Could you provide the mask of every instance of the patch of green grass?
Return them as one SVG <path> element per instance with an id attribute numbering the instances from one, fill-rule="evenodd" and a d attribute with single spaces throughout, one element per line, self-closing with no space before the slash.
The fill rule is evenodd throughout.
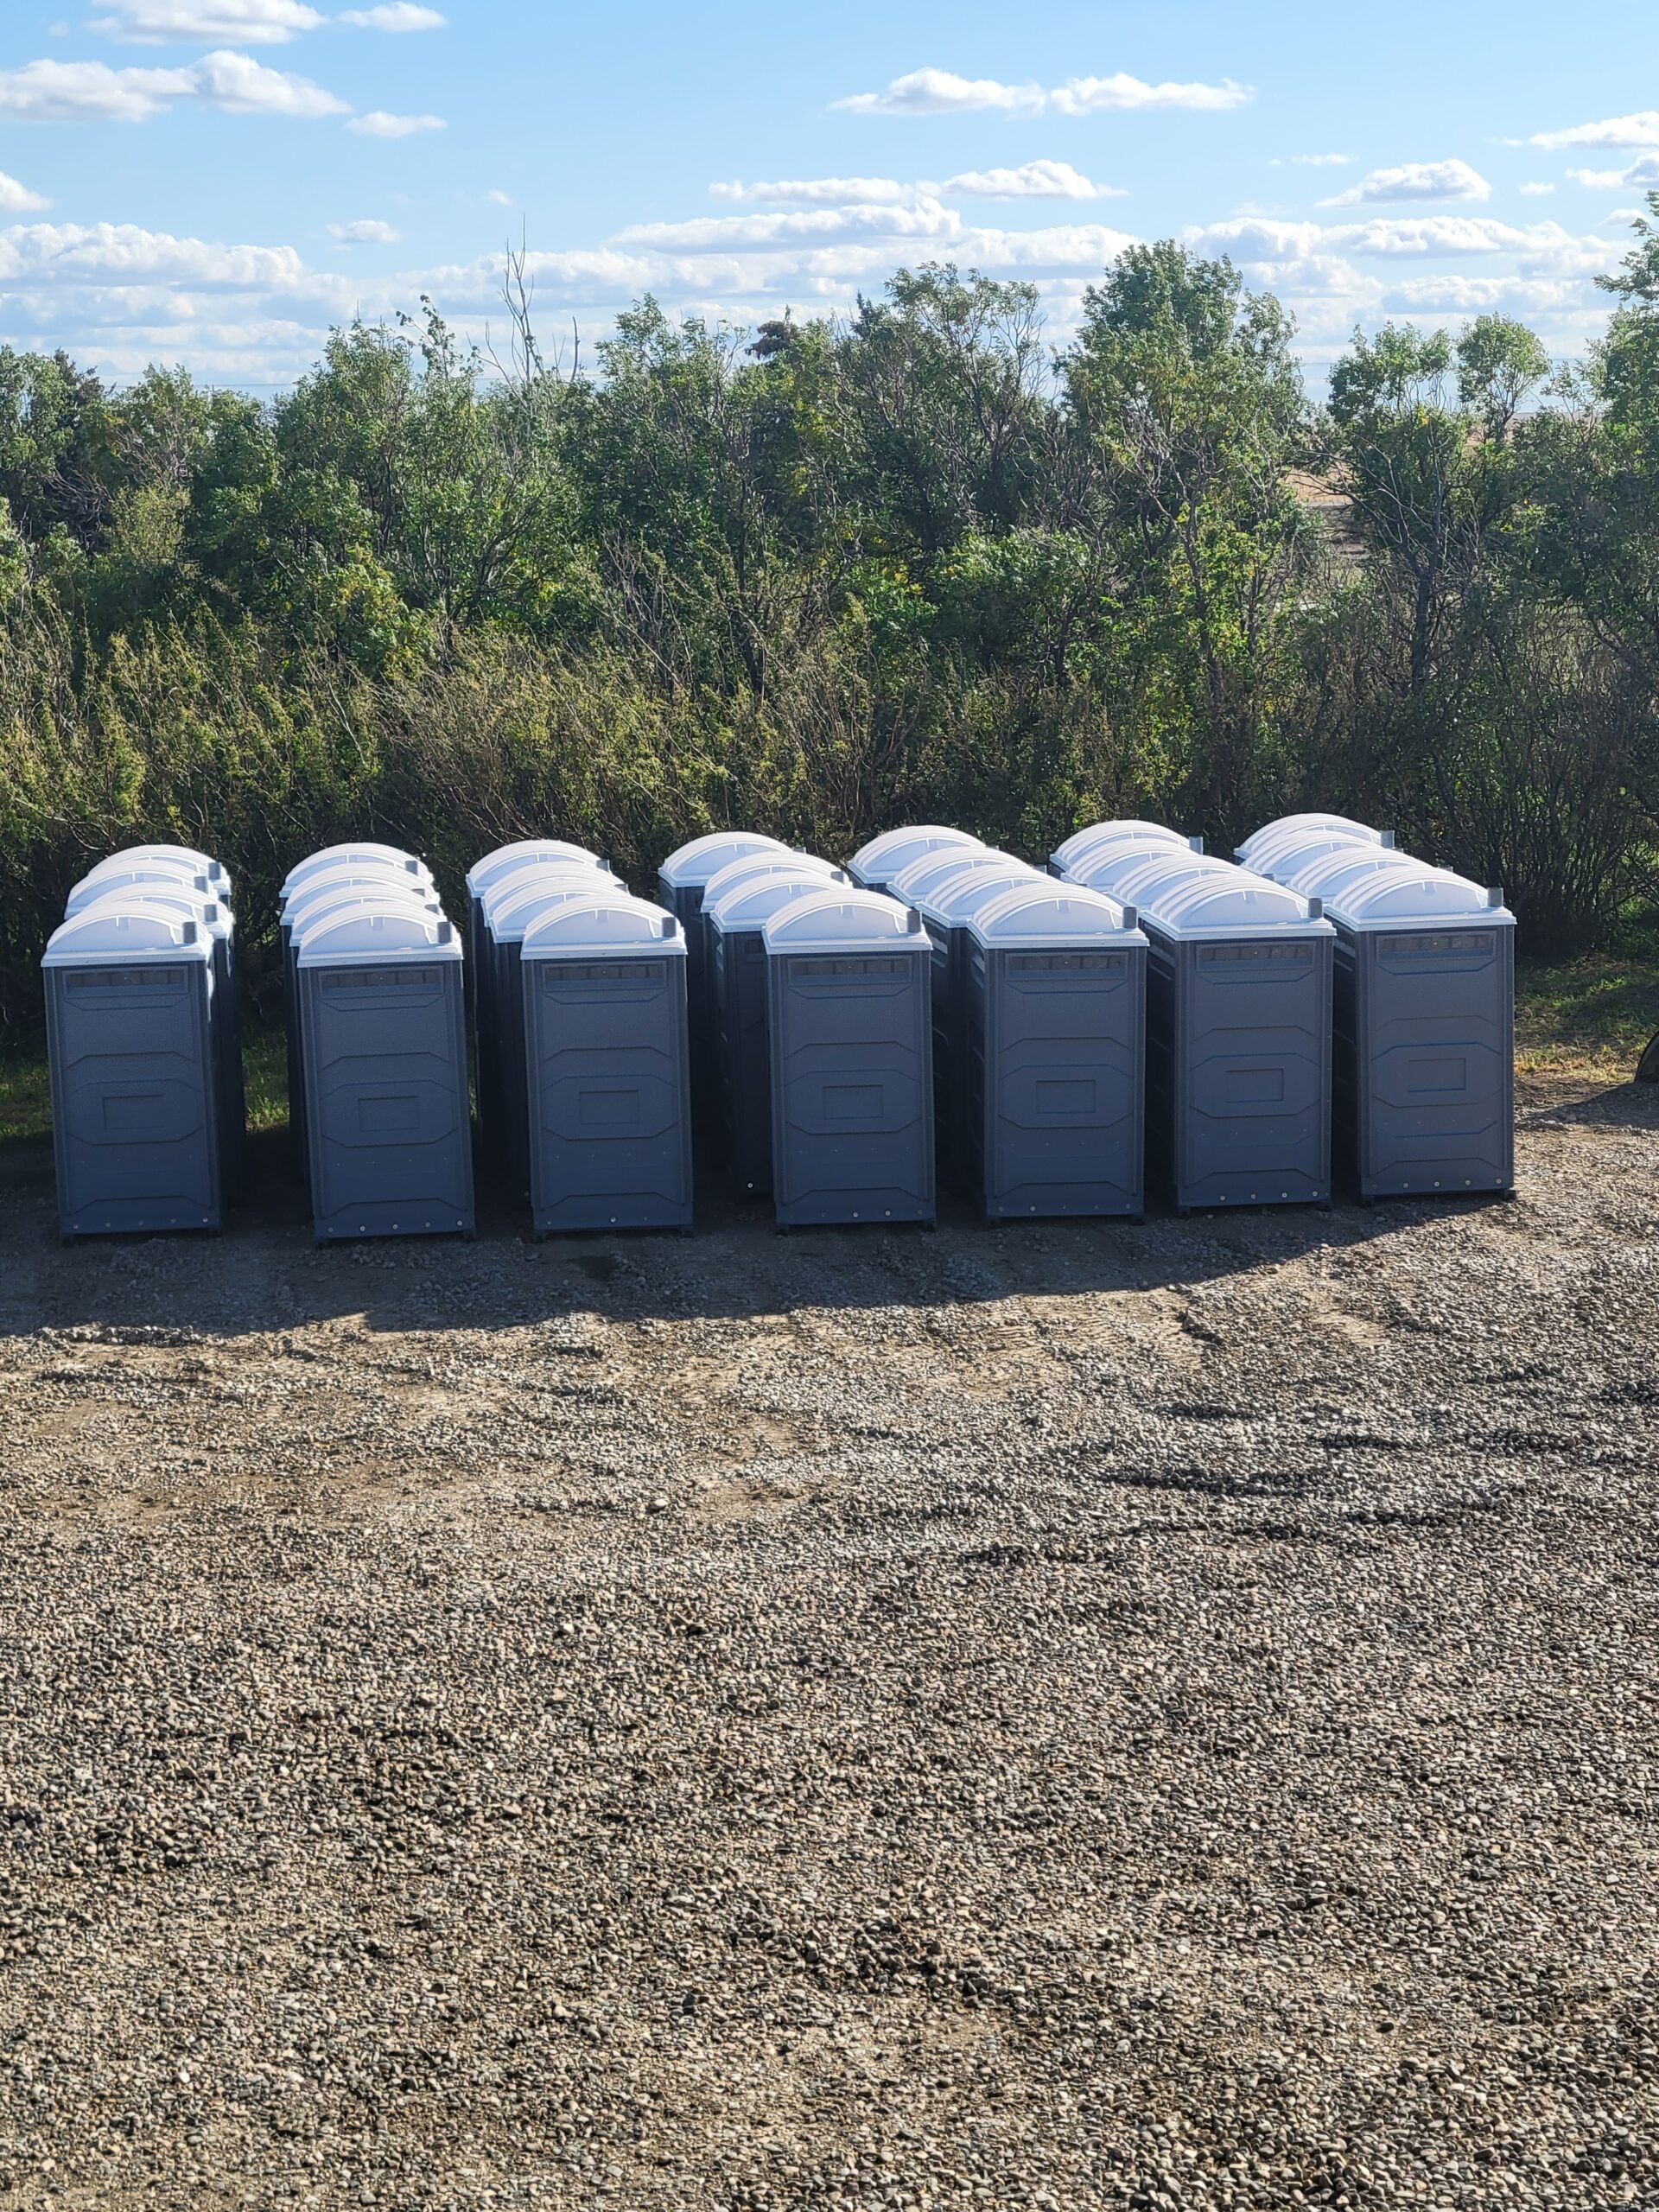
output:
<path id="1" fill-rule="evenodd" d="M 285 1033 L 281 1027 L 266 1027 L 245 1033 L 243 1052 L 248 1128 L 256 1132 L 286 1128 L 289 1117 Z"/>
<path id="2" fill-rule="evenodd" d="M 0 1053 L 0 1149 L 40 1143 L 50 1138 L 49 1086 L 44 1040 L 20 1044 Z"/>
<path id="3" fill-rule="evenodd" d="M 1587 1069 L 1614 1080 L 1630 1077 L 1647 1042 L 1659 1032 L 1659 956 L 1640 957 L 1595 957 L 1554 966 L 1520 963 L 1516 977 L 1516 1059 L 1522 1071 Z"/>
<path id="4" fill-rule="evenodd" d="M 0 1051 L 0 1148 L 15 1148 L 49 1142 L 51 1128 L 49 1087 L 44 1038 L 32 1038 Z M 282 1029 L 260 1027 L 244 1035 L 244 1059 L 248 1127 L 255 1132 L 284 1128 L 288 1120 L 286 1048 Z"/>

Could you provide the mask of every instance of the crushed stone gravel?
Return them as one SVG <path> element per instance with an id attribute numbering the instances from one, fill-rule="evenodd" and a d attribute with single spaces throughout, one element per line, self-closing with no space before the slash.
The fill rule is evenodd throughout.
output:
<path id="1" fill-rule="evenodd" d="M 1516 1202 L 896 1233 L 770 1234 L 760 1215 L 719 1209 L 699 1236 L 530 1243 L 503 1217 L 478 1240 L 315 1249 L 286 1197 L 213 1240 L 60 1245 L 38 1165 L 0 1181 L 0 2207 L 719 2208 L 721 2212 L 1458 2207 L 1659 2207 L 1659 1091 L 1556 1090 L 1523 1111 Z"/>

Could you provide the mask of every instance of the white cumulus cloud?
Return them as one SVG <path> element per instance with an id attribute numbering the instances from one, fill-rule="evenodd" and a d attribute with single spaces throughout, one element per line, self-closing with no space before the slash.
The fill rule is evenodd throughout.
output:
<path id="1" fill-rule="evenodd" d="M 443 130 L 447 127 L 443 118 L 430 115 L 399 115 L 384 111 L 372 111 L 350 120 L 347 128 L 359 135 L 380 139 L 393 140 Z"/>
<path id="2" fill-rule="evenodd" d="M 897 207 L 861 206 L 694 219 L 678 222 L 651 222 L 629 226 L 616 233 L 613 244 L 690 253 L 738 251 L 800 243 L 829 244 L 870 237 L 896 239 L 955 240 L 963 233 L 961 216 L 932 199 Z"/>
<path id="3" fill-rule="evenodd" d="M 1659 149 L 1659 110 L 1638 112 L 1556 130 L 1536 133 L 1522 143 L 1551 151 L 1575 148 L 1612 149 Z"/>
<path id="4" fill-rule="evenodd" d="M 384 0 L 384 3 L 365 9 L 345 10 L 338 20 L 353 26 L 387 34 L 404 35 L 435 30 L 444 27 L 447 20 L 439 11 L 429 6 L 416 4 L 416 0 Z"/>
<path id="5" fill-rule="evenodd" d="M 850 112 L 920 115 L 991 110 L 1030 113 L 1039 111 L 1048 97 L 1036 83 L 1016 86 L 986 79 L 970 79 L 937 67 L 923 67 L 894 79 L 883 92 L 851 95 L 833 102 L 833 107 Z"/>
<path id="6" fill-rule="evenodd" d="M 1517 188 L 1521 196 L 1539 197 L 1552 195 L 1557 188 L 1553 182 L 1542 181 L 1527 181 L 1521 182 Z"/>
<path id="7" fill-rule="evenodd" d="M 1009 84 L 989 79 L 971 79 L 937 67 L 923 67 L 893 79 L 883 91 L 855 94 L 832 102 L 835 108 L 857 113 L 915 116 L 991 110 L 1027 115 L 1051 111 L 1074 118 L 1102 111 L 1169 108 L 1224 110 L 1238 106 L 1254 97 L 1252 88 L 1225 80 L 1219 84 L 1165 82 L 1154 85 L 1122 71 L 1109 76 L 1073 77 L 1050 89 L 1035 83 Z"/>
<path id="8" fill-rule="evenodd" d="M 91 29 L 129 43 L 157 44 L 236 40 L 247 43 L 280 44 L 321 26 L 326 18 L 302 0 L 105 0 L 112 12 L 92 18 Z"/>
<path id="9" fill-rule="evenodd" d="M 340 243 L 349 245 L 391 245 L 400 242 L 402 234 L 391 225 L 380 219 L 365 218 L 327 225 L 328 233 Z"/>
<path id="10" fill-rule="evenodd" d="M 10 284 L 48 276 L 53 284 L 153 284 L 184 282 L 196 287 L 289 291 L 304 282 L 304 264 L 294 248 L 220 245 L 149 231 L 137 225 L 18 225 L 0 232 L 0 279 Z"/>
<path id="11" fill-rule="evenodd" d="M 0 120 L 23 122 L 83 121 L 144 121 L 181 101 L 198 100 L 236 114 L 265 113 L 313 118 L 347 113 L 347 104 L 306 79 L 267 67 L 245 54 L 222 49 L 182 68 L 111 67 L 100 61 L 35 60 L 14 70 L 0 71 Z"/>
<path id="12" fill-rule="evenodd" d="M 1287 157 L 1288 165 L 1310 168 L 1341 168 L 1350 165 L 1353 157 L 1346 153 L 1325 153 L 1322 154 L 1300 154 Z M 1276 168 L 1287 165 L 1286 158 L 1274 157 L 1268 163 L 1269 167 Z"/>
<path id="13" fill-rule="evenodd" d="M 1070 116 L 1083 116 L 1100 111 L 1171 108 L 1203 111 L 1223 111 L 1235 108 L 1254 99 L 1253 88 L 1226 79 L 1220 84 L 1168 82 L 1151 84 L 1122 72 L 1105 77 L 1072 77 L 1048 96 L 1056 112 Z"/>
<path id="14" fill-rule="evenodd" d="M 999 167 L 987 170 L 964 172 L 947 179 L 936 188 L 944 194 L 1010 199 L 1042 198 L 1089 200 L 1126 196 L 1122 188 L 1096 183 L 1066 162 L 1037 158 L 1016 168 Z"/>
<path id="15" fill-rule="evenodd" d="M 1491 186 L 1465 161 L 1453 159 L 1433 162 L 1409 162 L 1372 170 L 1351 188 L 1319 203 L 1323 207 L 1335 208 L 1412 201 L 1484 201 L 1491 196 Z"/>
<path id="16" fill-rule="evenodd" d="M 1608 190 L 1629 187 L 1651 188 L 1659 186 L 1659 153 L 1645 155 L 1626 167 L 1599 169 L 1571 167 L 1567 173 L 1570 180 L 1589 188 Z"/>
<path id="17" fill-rule="evenodd" d="M 50 201 L 41 195 L 28 188 L 16 180 L 0 171 L 0 213 L 28 213 L 42 211 L 50 207 Z"/>
<path id="18" fill-rule="evenodd" d="M 827 205 L 842 206 L 894 204 L 914 199 L 921 188 L 891 179 L 860 177 L 744 181 L 737 180 L 712 182 L 709 188 L 710 197 L 728 203 L 758 205 Z"/>
<path id="19" fill-rule="evenodd" d="M 492 188 L 486 190 L 484 195 L 485 199 L 491 203 L 500 207 L 510 207 L 516 204 L 512 195 L 499 188 Z"/>

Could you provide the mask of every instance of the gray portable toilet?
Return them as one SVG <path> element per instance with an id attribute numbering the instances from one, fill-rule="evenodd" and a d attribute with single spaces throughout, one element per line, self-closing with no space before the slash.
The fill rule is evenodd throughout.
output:
<path id="1" fill-rule="evenodd" d="M 481 899 L 480 974 L 474 985 L 480 1124 L 506 1168 L 510 1186 L 521 1196 L 529 1187 L 528 1115 L 519 962 L 524 933 L 550 906 L 569 898 L 629 896 L 625 885 L 598 864 L 572 860 L 521 866 L 491 886 Z"/>
<path id="2" fill-rule="evenodd" d="M 1306 899 L 1237 868 L 1194 858 L 1187 879 L 1171 874 L 1136 893 L 1139 920 L 1147 937 L 1147 1145 L 1149 1166 L 1166 1181 L 1178 1212 L 1206 1206 L 1330 1202 L 1332 927 Z"/>
<path id="3" fill-rule="evenodd" d="M 1393 866 L 1353 870 L 1332 893 L 1324 907 L 1336 931 L 1334 1016 L 1334 1127 L 1340 1155 L 1362 1198 L 1514 1190 L 1514 918 L 1497 891 L 1396 856 Z"/>
<path id="4" fill-rule="evenodd" d="M 1265 846 L 1281 838 L 1287 832 L 1341 832 L 1364 841 L 1381 842 L 1381 833 L 1368 824 L 1338 815 L 1305 811 L 1280 817 L 1262 826 L 1236 849 L 1235 857 L 1242 866 L 1253 867 L 1255 855 Z"/>
<path id="5" fill-rule="evenodd" d="M 776 1217 L 780 1227 L 874 1221 L 931 1222 L 935 1211 L 929 940 L 916 913 L 882 896 L 850 890 L 829 892 L 785 905 L 765 923 L 773 1124 L 772 1168 Z"/>
<path id="6" fill-rule="evenodd" d="M 785 854 L 747 854 L 721 868 L 703 887 L 699 926 L 702 936 L 702 967 L 707 978 L 711 1025 L 718 1025 L 717 990 L 713 971 L 714 944 L 711 918 L 713 906 L 733 890 L 771 874 L 781 873 L 794 877 L 804 874 L 816 878 L 826 887 L 848 882 L 846 873 L 817 855 L 792 850 Z"/>
<path id="7" fill-rule="evenodd" d="M 218 1228 L 223 1216 L 213 1034 L 213 944 L 194 918 L 152 908 L 95 903 L 54 931 L 42 958 L 60 1224 L 63 1236 Z"/>
<path id="8" fill-rule="evenodd" d="M 1037 875 L 1029 885 L 1007 891 L 969 920 L 964 1086 L 971 1184 L 986 1217 L 1142 1215 L 1144 1208 L 1145 1010 L 1147 942 L 1133 913 L 1101 894 Z"/>
<path id="9" fill-rule="evenodd" d="M 674 915 L 646 901 L 602 893 L 565 899 L 539 918 L 523 942 L 520 971 L 528 1097 L 530 1193 L 534 1234 L 612 1229 L 689 1229 L 693 1218 L 693 1174 L 683 931 Z"/>
<path id="10" fill-rule="evenodd" d="M 658 874 L 658 900 L 679 919 L 686 942 L 688 1014 L 695 1132 L 698 1143 L 712 1153 L 718 1149 L 719 1110 L 712 1001 L 706 964 L 706 935 L 701 923 L 705 889 L 710 880 L 734 860 L 757 854 L 788 858 L 791 849 L 779 840 L 747 831 L 720 831 L 700 836 L 678 848 L 664 861 Z"/>
<path id="11" fill-rule="evenodd" d="M 846 866 L 854 883 L 871 891 L 887 892 L 896 875 L 913 861 L 931 853 L 951 848 L 984 849 L 982 840 L 964 831 L 944 825 L 925 824 L 899 828 L 879 835 L 861 847 Z"/>
<path id="12" fill-rule="evenodd" d="M 1103 820 L 1081 828 L 1064 840 L 1048 857 L 1047 873 L 1078 880 L 1077 865 L 1096 850 L 1129 842 L 1160 842 L 1193 851 L 1202 851 L 1203 839 L 1186 837 L 1165 825 L 1133 818 Z"/>
<path id="13" fill-rule="evenodd" d="M 971 1149 L 967 1084 L 967 970 L 971 950 L 968 931 L 975 916 L 1010 891 L 1047 880 L 1029 865 L 982 850 L 956 853 L 957 868 L 914 893 L 912 902 L 920 915 L 930 939 L 930 996 L 936 1142 L 936 1175 L 940 1183 L 955 1188 L 969 1179 Z"/>
<path id="14" fill-rule="evenodd" d="M 327 914 L 297 937 L 298 995 L 314 1228 L 320 1240 L 473 1230 L 474 1216 L 461 944 L 448 920 L 390 902 Z"/>
<path id="15" fill-rule="evenodd" d="M 213 951 L 214 980 L 211 1002 L 215 1105 L 219 1122 L 219 1151 L 221 1198 L 226 1202 L 241 1196 L 245 1185 L 245 1093 L 240 1042 L 233 914 L 210 892 L 199 887 L 208 883 L 206 875 L 156 880 L 154 870 L 139 872 L 145 880 L 106 879 L 91 887 L 102 897 L 73 894 L 68 918 L 95 907 L 123 911 L 151 910 L 192 920 L 210 938 Z"/>
<path id="16" fill-rule="evenodd" d="M 385 862 L 366 861 L 354 865 L 338 863 L 303 877 L 279 908 L 279 936 L 283 965 L 287 1085 L 289 1112 L 289 1141 L 294 1165 L 302 1177 L 309 1173 L 299 1001 L 296 937 L 323 916 L 369 905 L 380 906 L 391 902 L 441 918 L 442 905 L 428 877 L 396 870 Z"/>
<path id="17" fill-rule="evenodd" d="M 733 883 L 736 871 L 728 869 L 709 887 L 711 895 L 722 881 L 729 887 L 706 904 L 702 919 L 709 930 L 709 966 L 726 1160 L 733 1188 L 741 1196 L 762 1195 L 772 1189 L 772 1084 L 765 924 L 781 907 L 829 888 L 829 876 L 818 866 L 791 871 L 777 862 L 770 872 Z"/>
<path id="18" fill-rule="evenodd" d="M 483 899 L 494 884 L 526 866 L 586 864 L 609 873 L 608 867 L 588 849 L 569 841 L 551 838 L 518 840 L 493 849 L 473 865 L 465 880 L 469 901 L 467 956 L 472 965 L 474 1002 L 474 1030 L 478 1029 L 483 1011 L 480 995 L 486 988 L 482 956 Z"/>

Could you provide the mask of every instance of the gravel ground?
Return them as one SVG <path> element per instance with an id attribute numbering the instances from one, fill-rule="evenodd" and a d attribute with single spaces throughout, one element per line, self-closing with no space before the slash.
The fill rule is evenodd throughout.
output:
<path id="1" fill-rule="evenodd" d="M 315 1250 L 286 1196 L 219 1239 L 60 1247 L 38 1168 L 12 1169 L 0 1191 L 0 2205 L 851 2208 L 1659 2205 L 1659 1091 L 1529 1100 L 1515 1205 L 1244 1214 L 1108 1227 L 773 1235 L 728 1211 L 697 1238 L 526 1243 L 504 1218 L 478 1241 Z"/>

